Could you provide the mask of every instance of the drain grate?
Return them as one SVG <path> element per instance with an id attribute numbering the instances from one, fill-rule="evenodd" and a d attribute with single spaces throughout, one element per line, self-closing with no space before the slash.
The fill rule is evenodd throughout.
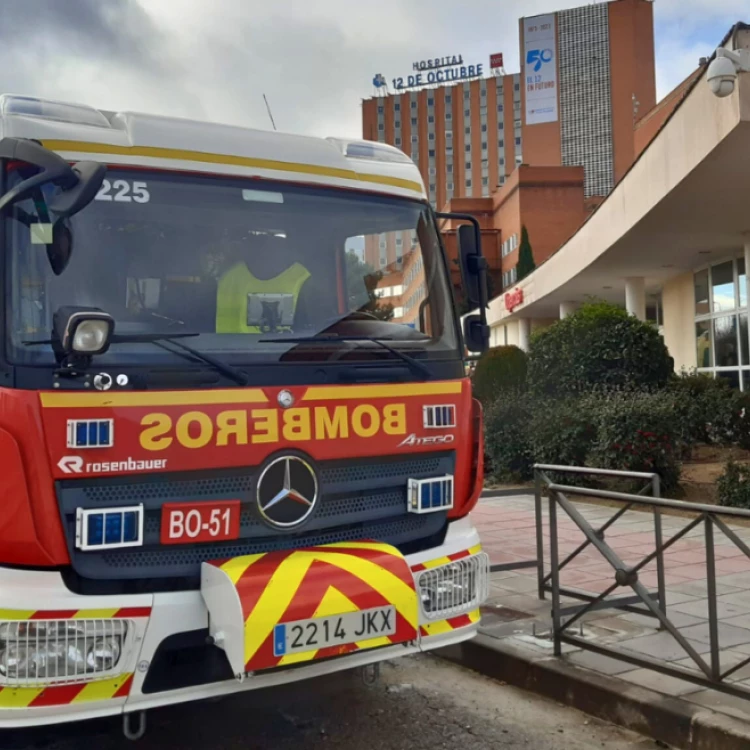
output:
<path id="1" fill-rule="evenodd" d="M 486 605 L 479 608 L 484 622 L 494 621 L 501 622 L 510 622 L 514 621 L 534 618 L 533 614 L 514 609 L 500 605 L 496 606 L 490 605 Z"/>

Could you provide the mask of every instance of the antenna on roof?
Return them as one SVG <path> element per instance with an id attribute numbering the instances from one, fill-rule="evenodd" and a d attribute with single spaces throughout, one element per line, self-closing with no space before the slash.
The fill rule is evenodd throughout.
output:
<path id="1" fill-rule="evenodd" d="M 266 96 L 267 95 L 263 94 L 264 101 L 266 105 L 269 117 L 273 126 L 274 130 L 277 130 L 274 119 L 272 114 L 271 109 Z"/>

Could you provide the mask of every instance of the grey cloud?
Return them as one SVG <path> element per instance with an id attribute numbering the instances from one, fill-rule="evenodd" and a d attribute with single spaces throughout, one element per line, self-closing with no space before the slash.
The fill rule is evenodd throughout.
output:
<path id="1" fill-rule="evenodd" d="M 0 36 L 3 46 L 22 47 L 49 53 L 113 59 L 118 59 L 131 65 L 149 65 L 158 62 L 158 57 L 154 52 L 163 41 L 163 35 L 143 9 L 131 0 L 14 0 L 5 0 L 0 5 Z"/>
<path id="2" fill-rule="evenodd" d="M 162 110 L 199 116 L 203 113 L 198 99 L 191 93 L 185 80 L 186 68 L 182 60 L 170 55 L 170 38 L 135 0 L 3 0 L 0 4 L 0 89 L 5 92 L 22 93 L 58 98 L 70 98 L 97 106 L 116 106 L 117 94 L 128 101 L 128 108 L 138 108 L 137 100 L 159 100 L 159 90 L 164 90 Z M 102 92 L 108 101 L 100 101 Z M 140 97 L 131 96 L 139 90 Z"/>
<path id="3" fill-rule="evenodd" d="M 503 51 L 508 72 L 519 71 L 518 17 L 583 5 L 587 0 L 428 0 L 379 0 L 374 4 L 343 0 L 117 0 L 0 0 L 0 90 L 78 100 L 111 109 L 132 109 L 200 118 L 260 128 L 270 127 L 262 96 L 267 93 L 279 129 L 302 134 L 358 136 L 361 131 L 360 98 L 372 96 L 372 76 L 380 72 L 388 79 L 410 73 L 412 61 L 449 53 L 462 54 L 467 62 L 487 62 L 490 53 Z M 654 14 L 670 28 L 716 21 L 715 0 L 658 0 Z M 670 58 L 660 64 L 660 88 L 674 85 L 688 73 L 695 38 L 680 44 L 679 35 L 670 33 Z M 748 0 L 722 0 L 722 14 L 744 8 Z M 708 47 L 721 41 L 710 38 Z"/>

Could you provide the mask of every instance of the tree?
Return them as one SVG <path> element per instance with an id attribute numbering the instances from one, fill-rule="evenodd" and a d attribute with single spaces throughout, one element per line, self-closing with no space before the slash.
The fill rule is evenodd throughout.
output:
<path id="1" fill-rule="evenodd" d="M 390 304 L 383 304 L 376 294 L 376 289 L 379 281 L 383 278 L 383 274 L 360 260 L 356 253 L 349 250 L 346 254 L 346 280 L 348 300 L 348 310 L 353 311 L 358 311 L 370 313 L 379 319 L 385 321 L 392 320 L 394 313 L 394 307 Z"/>
<path id="2" fill-rule="evenodd" d="M 522 229 L 519 253 L 519 259 L 517 265 L 517 280 L 520 281 L 526 277 L 534 271 L 536 267 L 533 256 L 532 249 L 529 239 L 527 230 L 524 225 Z"/>

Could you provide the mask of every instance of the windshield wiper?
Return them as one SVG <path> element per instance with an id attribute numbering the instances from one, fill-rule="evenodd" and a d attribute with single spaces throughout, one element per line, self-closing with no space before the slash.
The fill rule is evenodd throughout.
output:
<path id="1" fill-rule="evenodd" d="M 212 367 L 219 372 L 242 386 L 248 385 L 247 375 L 237 368 L 178 340 L 179 339 L 199 336 L 201 333 L 184 333 L 149 333 L 127 334 L 112 334 L 111 343 L 153 343 L 168 352 L 182 356 L 189 354 L 194 358 Z M 52 344 L 52 340 L 30 340 L 21 342 L 27 346 L 47 344 Z M 163 343 L 168 343 L 182 351 L 176 351 Z"/>
<path id="2" fill-rule="evenodd" d="M 393 338 L 360 336 L 353 336 L 330 334 L 332 335 L 315 335 L 307 337 L 285 337 L 260 339 L 258 343 L 331 343 L 368 342 L 376 344 L 407 364 L 414 374 L 423 376 L 427 379 L 431 378 L 431 372 L 426 366 L 414 358 L 386 343 Z"/>
<path id="3" fill-rule="evenodd" d="M 171 353 L 189 355 L 207 364 L 239 385 L 245 387 L 248 383 L 248 377 L 243 371 L 225 362 L 182 342 L 177 339 L 200 334 L 190 334 L 150 335 L 133 334 L 119 337 L 122 342 L 150 342 Z M 176 351 L 169 346 L 165 345 L 165 341 L 183 351 Z"/>
<path id="4" fill-rule="evenodd" d="M 142 334 L 113 334 L 110 340 L 111 343 L 149 343 L 166 339 L 186 338 L 199 336 L 199 333 L 144 333 Z M 55 342 L 51 339 L 46 339 L 42 340 L 26 340 L 21 342 L 24 346 L 46 345 L 50 345 Z"/>

